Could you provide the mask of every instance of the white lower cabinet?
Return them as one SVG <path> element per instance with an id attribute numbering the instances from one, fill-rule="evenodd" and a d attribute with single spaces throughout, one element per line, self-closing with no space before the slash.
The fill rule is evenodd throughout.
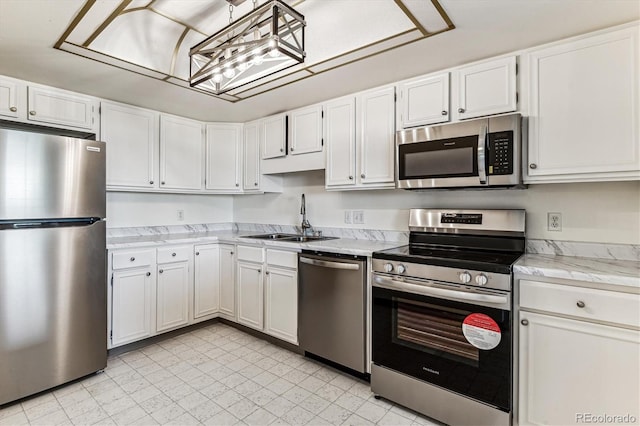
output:
<path id="1" fill-rule="evenodd" d="M 213 317 L 220 310 L 220 248 L 218 244 L 208 244 L 194 246 L 194 290 L 193 309 L 194 322 L 199 322 Z"/>
<path id="2" fill-rule="evenodd" d="M 237 321 L 241 324 L 260 330 L 263 330 L 263 283 L 262 264 L 243 261 L 239 260 L 237 264 L 237 292 L 238 304 Z"/>
<path id="3" fill-rule="evenodd" d="M 190 289 L 192 281 L 190 274 L 190 258 L 191 246 L 186 246 L 158 248 L 157 283 L 156 331 L 161 332 L 187 325 L 190 321 Z"/>
<path id="4" fill-rule="evenodd" d="M 236 301 L 235 263 L 235 246 L 230 244 L 221 244 L 219 249 L 220 253 L 219 261 L 220 271 L 220 315 L 225 318 L 236 321 Z"/>
<path id="5" fill-rule="evenodd" d="M 265 273 L 265 332 L 273 336 L 294 344 L 298 344 L 297 327 L 297 306 L 298 302 L 297 295 L 297 271 L 280 267 L 267 265 Z"/>
<path id="6" fill-rule="evenodd" d="M 114 347 L 129 343 L 149 337 L 155 334 L 155 322 L 151 319 L 155 318 L 155 299 L 156 285 L 155 262 L 155 250 L 146 250 L 131 250 L 116 252 L 112 258 L 112 269 L 110 293 L 111 309 L 110 316 L 111 317 L 108 347 Z"/>
<path id="7" fill-rule="evenodd" d="M 594 415 L 626 415 L 640 418 L 638 402 L 640 398 L 640 327 L 638 313 L 640 302 L 637 295 L 547 282 L 522 280 L 518 281 L 520 286 L 519 343 L 519 367 L 518 424 L 523 425 L 565 425 L 590 423 L 585 416 Z"/>

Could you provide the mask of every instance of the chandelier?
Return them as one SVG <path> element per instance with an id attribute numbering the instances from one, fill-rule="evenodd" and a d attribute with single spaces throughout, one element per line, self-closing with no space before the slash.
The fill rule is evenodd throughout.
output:
<path id="1" fill-rule="evenodd" d="M 304 34 L 306 23 L 303 16 L 281 0 L 271 0 L 257 7 L 257 0 L 253 0 L 254 9 L 234 22 L 232 18 L 233 6 L 239 0 L 226 0 L 229 2 L 230 24 L 217 33 L 207 38 L 190 49 L 190 86 L 219 95 L 303 62 L 306 55 L 304 48 Z"/>

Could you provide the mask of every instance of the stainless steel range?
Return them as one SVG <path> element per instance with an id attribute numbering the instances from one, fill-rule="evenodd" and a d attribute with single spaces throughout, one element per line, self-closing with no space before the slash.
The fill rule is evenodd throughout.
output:
<path id="1" fill-rule="evenodd" d="M 512 327 L 512 266 L 525 251 L 525 212 L 521 210 L 447 210 L 411 209 L 409 222 L 410 236 L 409 245 L 373 253 L 372 361 L 371 388 L 375 394 L 401 404 L 445 423 L 460 425 L 507 425 L 511 423 L 513 362 Z"/>

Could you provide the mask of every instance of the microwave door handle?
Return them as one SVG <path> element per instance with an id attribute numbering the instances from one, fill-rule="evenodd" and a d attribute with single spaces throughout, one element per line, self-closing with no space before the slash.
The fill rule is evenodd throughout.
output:
<path id="1" fill-rule="evenodd" d="M 478 172 L 479 180 L 480 184 L 485 185 L 487 184 L 486 163 L 486 139 L 488 130 L 486 125 L 483 125 L 479 135 L 478 142 L 477 156 L 478 168 Z"/>

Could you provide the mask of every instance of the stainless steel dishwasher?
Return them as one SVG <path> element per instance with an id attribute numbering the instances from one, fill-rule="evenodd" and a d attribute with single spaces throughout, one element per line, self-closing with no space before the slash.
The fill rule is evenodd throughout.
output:
<path id="1" fill-rule="evenodd" d="M 366 318 L 366 257 L 303 250 L 299 257 L 299 345 L 304 351 L 341 365 L 361 373 L 365 374 Z"/>

